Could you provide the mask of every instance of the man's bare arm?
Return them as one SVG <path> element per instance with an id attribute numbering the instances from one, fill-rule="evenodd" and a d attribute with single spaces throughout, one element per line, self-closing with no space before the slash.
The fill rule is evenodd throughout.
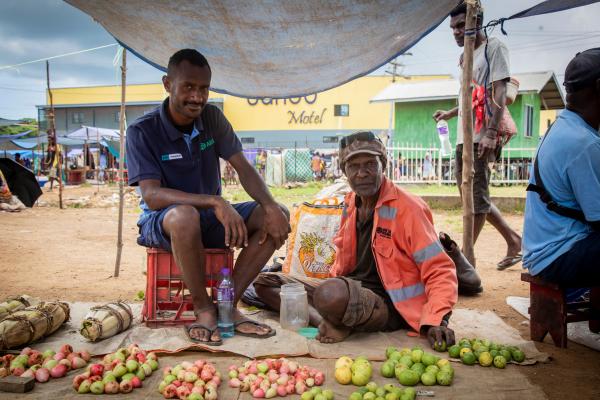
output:
<path id="1" fill-rule="evenodd" d="M 262 244 L 266 240 L 267 234 L 273 238 L 276 248 L 280 247 L 284 244 L 289 232 L 291 231 L 288 219 L 279 206 L 275 201 L 268 190 L 266 185 L 263 180 L 253 166 L 247 160 L 241 151 L 233 156 L 228 160 L 238 174 L 241 183 L 245 191 L 256 201 L 262 206 L 265 212 L 265 219 L 262 236 L 260 242 Z"/>
<path id="2" fill-rule="evenodd" d="M 478 154 L 480 158 L 487 158 L 491 152 L 493 152 L 496 146 L 498 130 L 503 114 L 506 102 L 506 81 L 503 80 L 492 82 L 493 92 L 492 90 L 493 95 L 489 105 L 492 114 L 487 120 L 486 130 L 484 132 L 478 147 Z"/>

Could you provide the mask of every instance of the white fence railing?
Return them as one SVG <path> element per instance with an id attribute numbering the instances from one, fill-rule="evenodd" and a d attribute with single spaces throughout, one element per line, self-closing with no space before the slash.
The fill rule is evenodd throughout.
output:
<path id="1" fill-rule="evenodd" d="M 455 152 L 454 148 L 450 157 L 441 157 L 440 148 L 432 147 L 426 147 L 416 144 L 401 144 L 393 143 L 388 149 L 388 167 L 386 173 L 389 178 L 398 183 L 416 183 L 455 184 Z M 520 148 L 504 147 L 499 159 L 492 166 L 491 184 L 497 185 L 508 184 L 524 184 L 528 182 L 530 170 L 535 153 L 536 148 Z"/>

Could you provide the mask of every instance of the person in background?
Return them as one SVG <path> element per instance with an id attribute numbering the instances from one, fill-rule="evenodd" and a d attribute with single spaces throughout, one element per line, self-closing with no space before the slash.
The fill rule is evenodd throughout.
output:
<path id="1" fill-rule="evenodd" d="M 14 157 L 14 161 L 23 166 L 25 165 L 24 161 L 21 157 L 21 155 L 20 153 L 16 153 Z"/>
<path id="2" fill-rule="evenodd" d="M 263 179 L 264 181 L 265 177 L 266 165 L 267 159 L 267 155 L 266 151 L 263 150 L 258 152 L 256 159 L 256 167 L 259 174 Z"/>
<path id="3" fill-rule="evenodd" d="M 423 164 L 423 179 L 426 180 L 430 180 L 435 178 L 435 175 L 433 170 L 433 166 L 431 158 L 431 153 L 427 152 L 424 159 Z"/>
<path id="4" fill-rule="evenodd" d="M 313 176 L 315 180 L 320 180 L 321 162 L 321 157 L 320 157 L 318 152 L 315 152 L 311 160 L 311 169 L 313 173 Z"/>
<path id="5" fill-rule="evenodd" d="M 498 129 L 506 102 L 506 84 L 510 77 L 508 49 L 504 43 L 493 37 L 486 40 L 482 30 L 477 30 L 473 60 L 473 82 L 487 92 L 488 105 L 492 115 L 487 117 L 478 131 L 474 130 L 474 158 L 473 162 L 474 170 L 473 186 L 474 218 L 474 243 L 478 239 L 486 220 L 495 227 L 507 243 L 507 255 L 497 264 L 497 270 L 503 270 L 520 262 L 522 258 L 521 249 L 521 236 L 510 227 L 497 208 L 491 201 L 489 189 L 491 171 L 489 165 L 490 161 L 494 161 L 502 150 L 497 144 Z M 439 110 L 434 113 L 433 117 L 436 121 L 447 120 L 458 116 L 457 131 L 456 162 L 455 172 L 459 192 L 462 184 L 462 165 L 463 143 L 462 118 L 458 107 L 448 111 Z M 450 13 L 450 25 L 456 42 L 459 47 L 464 47 L 466 11 L 466 3 L 462 3 Z M 483 11 L 477 17 L 477 28 L 481 28 L 483 24 Z M 462 54 L 460 64 L 462 69 Z"/>

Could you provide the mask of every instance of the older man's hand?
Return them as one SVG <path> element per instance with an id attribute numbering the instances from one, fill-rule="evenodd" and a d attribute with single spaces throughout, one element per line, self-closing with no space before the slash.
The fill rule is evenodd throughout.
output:
<path id="1" fill-rule="evenodd" d="M 441 326 L 432 326 L 426 327 L 426 336 L 432 348 L 434 348 L 436 344 L 441 347 L 443 341 L 445 341 L 447 346 L 455 345 L 455 338 L 454 331 L 446 326 Z"/>

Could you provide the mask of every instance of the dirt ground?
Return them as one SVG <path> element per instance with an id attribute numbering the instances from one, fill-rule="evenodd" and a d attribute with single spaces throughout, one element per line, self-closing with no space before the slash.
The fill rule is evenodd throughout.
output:
<path id="1" fill-rule="evenodd" d="M 45 189 L 40 202 L 46 206 L 32 208 L 19 213 L 0 213 L 0 299 L 10 295 L 26 294 L 49 300 L 55 299 L 100 302 L 118 299 L 133 300 L 137 292 L 145 289 L 145 250 L 136 244 L 137 230 L 135 225 L 139 211 L 134 201 L 128 202 L 124 215 L 124 245 L 119 278 L 113 278 L 115 264 L 118 206 L 113 195 L 117 189 L 106 187 L 88 187 L 69 188 L 63 197 L 69 206 L 62 210 L 57 209 L 57 189 L 50 193 Z M 546 342 L 537 345 L 538 349 L 551 355 L 551 362 L 521 369 L 531 382 L 540 386 L 550 399 L 563 399 L 573 395 L 579 399 L 600 399 L 600 367 L 598 352 L 571 342 L 568 349 L 555 348 L 547 337 Z M 501 272 L 496 270 L 495 265 L 505 254 L 505 244 L 497 232 L 487 224 L 475 248 L 478 259 L 478 270 L 484 283 L 484 294 L 474 298 L 460 297 L 458 307 L 494 311 L 510 325 L 518 329 L 525 338 L 529 337 L 529 322 L 505 304 L 508 295 L 528 296 L 528 287 L 520 281 L 520 265 Z M 447 232 L 460 242 L 462 218 L 458 212 L 433 211 L 437 229 Z M 518 231 L 522 231 L 522 215 L 508 215 L 508 223 Z M 84 202 L 75 200 L 85 198 Z"/>

